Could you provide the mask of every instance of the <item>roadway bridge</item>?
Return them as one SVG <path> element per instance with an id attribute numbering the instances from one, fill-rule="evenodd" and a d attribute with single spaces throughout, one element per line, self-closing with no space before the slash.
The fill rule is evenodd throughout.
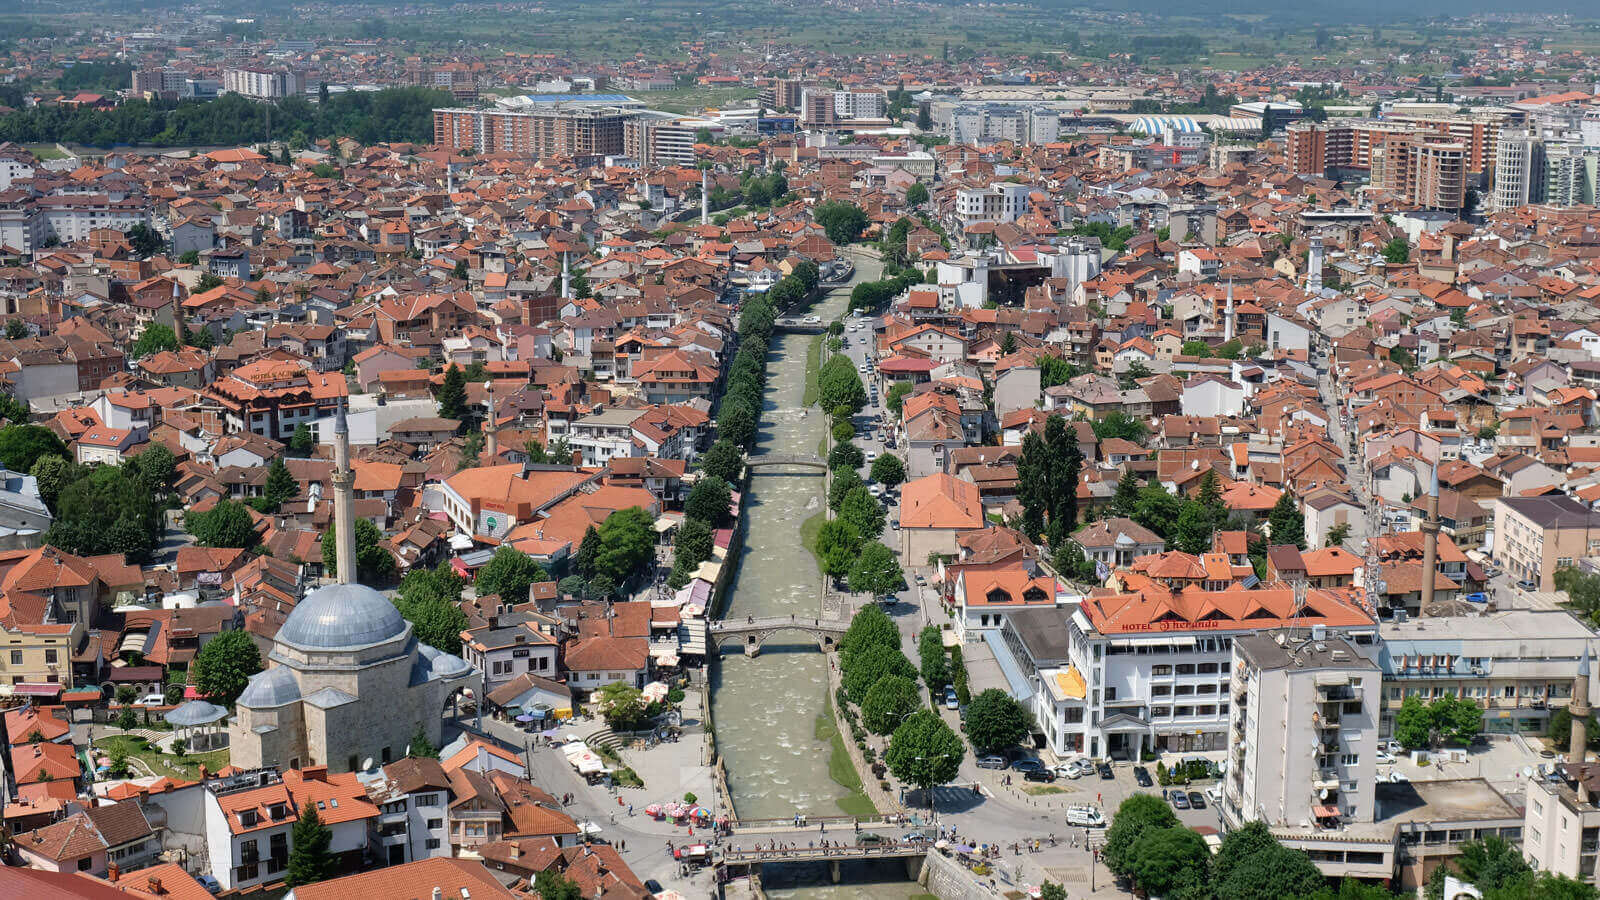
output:
<path id="1" fill-rule="evenodd" d="M 842 846 L 821 847 L 792 845 L 786 848 L 776 843 L 751 847 L 728 847 L 724 838 L 724 846 L 716 862 L 724 872 L 724 877 L 739 877 L 765 865 L 827 862 L 831 880 L 836 884 L 840 879 L 840 865 L 846 861 L 898 859 L 904 862 L 908 879 L 917 881 L 929 849 L 927 842 L 888 841 L 864 845 L 850 844 L 848 839 L 840 842 Z"/>
<path id="2" fill-rule="evenodd" d="M 835 619 L 805 618 L 793 616 L 749 617 L 745 619 L 722 619 L 709 624 L 709 634 L 713 647 L 717 649 L 734 640 L 742 640 L 746 657 L 756 657 L 766 639 L 783 632 L 800 632 L 813 636 L 818 642 L 819 648 L 825 652 L 832 648 L 850 625 L 847 621 Z"/>
<path id="3" fill-rule="evenodd" d="M 779 333 L 818 334 L 824 333 L 828 327 L 826 323 L 820 322 L 808 322 L 798 317 L 780 317 L 775 320 L 773 330 Z"/>
<path id="4" fill-rule="evenodd" d="M 812 454 L 785 454 L 769 453 L 748 458 L 745 462 L 746 467 L 752 470 L 766 468 L 783 466 L 813 468 L 824 472 L 828 469 L 826 460 L 820 456 Z"/>

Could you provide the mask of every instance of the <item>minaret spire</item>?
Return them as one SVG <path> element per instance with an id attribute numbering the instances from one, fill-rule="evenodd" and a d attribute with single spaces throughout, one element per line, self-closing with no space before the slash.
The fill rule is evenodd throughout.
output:
<path id="1" fill-rule="evenodd" d="M 1224 343 L 1233 340 L 1235 329 L 1234 280 L 1230 277 L 1227 288 L 1226 301 Z"/>
<path id="2" fill-rule="evenodd" d="M 1423 564 L 1421 598 L 1422 611 L 1426 614 L 1434 599 L 1436 571 L 1438 537 L 1441 527 L 1439 516 L 1439 463 L 1435 462 L 1432 468 L 1431 479 L 1428 497 L 1426 501 L 1426 518 L 1420 527 L 1423 534 Z"/>
<path id="3" fill-rule="evenodd" d="M 568 253 L 564 250 L 562 254 L 562 260 L 561 283 L 560 295 L 563 300 L 570 299 L 570 270 Z"/>
<path id="4" fill-rule="evenodd" d="M 342 584 L 354 583 L 356 571 L 352 499 L 353 475 L 350 465 L 349 440 L 345 401 L 341 398 L 337 407 L 334 428 L 334 470 L 331 476 L 334 493 L 334 525 L 336 532 L 336 582 Z"/>
<path id="5" fill-rule="evenodd" d="M 709 168 L 702 168 L 702 173 L 700 198 L 701 202 L 700 223 L 703 226 L 709 223 Z"/>
<path id="6" fill-rule="evenodd" d="M 1586 642 L 1573 685 L 1573 693 L 1568 705 L 1571 722 L 1571 729 L 1568 759 L 1568 765 L 1577 765 L 1586 761 L 1588 720 L 1593 710 L 1589 704 L 1591 656 Z"/>
<path id="7" fill-rule="evenodd" d="M 486 465 L 496 465 L 498 460 L 497 422 L 493 383 L 492 377 L 486 385 L 487 391 L 487 408 L 488 412 L 485 424 L 487 460 Z"/>

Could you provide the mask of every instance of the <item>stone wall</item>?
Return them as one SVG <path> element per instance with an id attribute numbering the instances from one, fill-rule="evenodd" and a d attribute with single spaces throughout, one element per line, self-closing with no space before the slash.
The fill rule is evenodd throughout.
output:
<path id="1" fill-rule="evenodd" d="M 930 851 L 925 857 L 919 883 L 942 900 L 995 900 L 996 895 L 980 884 L 970 872 L 958 862 L 937 851 Z"/>

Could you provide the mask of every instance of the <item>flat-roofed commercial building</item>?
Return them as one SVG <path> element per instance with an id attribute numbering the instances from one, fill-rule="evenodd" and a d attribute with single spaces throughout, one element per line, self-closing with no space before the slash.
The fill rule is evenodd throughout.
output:
<path id="1" fill-rule="evenodd" d="M 434 110 L 434 143 L 459 151 L 470 150 L 478 154 L 501 153 L 531 157 L 560 156 L 615 156 L 624 154 L 624 123 L 638 114 L 632 111 L 613 107 L 554 107 L 523 110 L 447 108 Z"/>

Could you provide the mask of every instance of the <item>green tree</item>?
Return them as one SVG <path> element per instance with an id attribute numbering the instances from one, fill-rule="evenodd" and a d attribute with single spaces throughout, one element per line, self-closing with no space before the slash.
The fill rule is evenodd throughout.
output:
<path id="1" fill-rule="evenodd" d="M 850 363 L 849 358 L 842 355 L 835 355 L 822 365 L 818 374 L 818 397 L 823 410 L 833 410 L 842 406 L 850 408 L 852 412 L 859 412 L 865 405 L 868 396 L 859 374 Z"/>
<path id="2" fill-rule="evenodd" d="M 1171 539 L 1173 548 L 1185 553 L 1200 554 L 1209 550 L 1211 543 L 1213 520 L 1203 506 L 1194 500 L 1184 500 L 1181 505 L 1179 514 L 1172 528 Z"/>
<path id="3" fill-rule="evenodd" d="M 631 731 L 640 728 L 647 721 L 647 705 L 640 690 L 622 681 L 616 681 L 603 686 L 597 691 L 598 697 L 596 705 L 601 711 L 609 727 L 617 731 Z"/>
<path id="4" fill-rule="evenodd" d="M 437 759 L 439 754 L 439 749 L 433 745 L 427 736 L 423 726 L 419 723 L 406 749 L 406 757 L 418 758 Z"/>
<path id="5" fill-rule="evenodd" d="M 1262 822 L 1251 822 L 1229 833 L 1213 862 L 1212 881 L 1217 887 L 1217 896 L 1236 897 L 1245 900 L 1273 900 L 1284 897 L 1302 897 L 1319 889 L 1324 884 L 1324 878 L 1305 852 L 1282 847 Z"/>
<path id="6" fill-rule="evenodd" d="M 1235 360 L 1240 358 L 1243 350 L 1243 344 L 1237 339 L 1233 339 L 1226 342 L 1216 349 L 1216 357 L 1229 360 Z"/>
<path id="7" fill-rule="evenodd" d="M 1135 501 L 1135 508 L 1132 517 L 1134 521 L 1164 537 L 1171 533 L 1182 508 L 1182 502 L 1167 491 L 1160 482 L 1151 482 L 1140 488 Z"/>
<path id="8" fill-rule="evenodd" d="M 578 574 L 586 579 L 592 578 L 596 573 L 596 566 L 603 544 L 598 531 L 595 526 L 589 525 L 586 530 L 577 552 L 575 560 L 575 568 Z"/>
<path id="9" fill-rule="evenodd" d="M 875 605 L 869 605 L 861 608 L 852 618 L 850 625 L 838 644 L 842 665 L 848 662 L 851 656 L 875 646 L 881 646 L 896 650 L 900 647 L 900 635 L 898 627 L 881 608 Z"/>
<path id="10" fill-rule="evenodd" d="M 250 634 L 243 630 L 227 630 L 205 643 L 194 659 L 194 683 L 198 692 L 225 707 L 232 706 L 248 684 L 249 678 L 262 670 L 263 666 L 259 650 Z"/>
<path id="11" fill-rule="evenodd" d="M 842 508 L 844 499 L 858 489 L 865 490 L 863 482 L 856 470 L 852 468 L 846 468 L 833 471 L 832 482 L 829 487 L 829 502 L 830 508 L 836 511 Z"/>
<path id="12" fill-rule="evenodd" d="M 597 530 L 602 544 L 594 565 L 596 577 L 605 575 L 618 585 L 626 583 L 631 576 L 642 571 L 645 562 L 651 558 L 655 542 L 654 519 L 641 508 L 636 506 L 612 512 Z"/>
<path id="13" fill-rule="evenodd" d="M 674 554 L 675 564 L 683 564 L 691 569 L 713 556 L 714 536 L 711 526 L 701 520 L 694 518 L 688 518 L 679 526 L 674 543 Z"/>
<path id="14" fill-rule="evenodd" d="M 719 478 L 730 484 L 737 483 L 743 471 L 743 455 L 738 446 L 726 439 L 716 441 L 700 460 L 701 470 L 710 476 Z"/>
<path id="15" fill-rule="evenodd" d="M 827 460 L 830 470 L 835 471 L 842 469 L 856 470 L 865 464 L 865 459 L 863 451 L 853 443 L 846 442 L 835 444 L 831 449 Z"/>
<path id="16" fill-rule="evenodd" d="M 1141 486 L 1141 481 L 1131 468 L 1124 471 L 1117 484 L 1111 505 L 1112 511 L 1121 516 L 1132 517 L 1137 508 L 1137 503 Z"/>
<path id="17" fill-rule="evenodd" d="M 872 462 L 870 473 L 872 480 L 889 487 L 895 486 L 905 482 L 906 472 L 904 464 L 898 457 L 891 453 L 885 452 Z"/>
<path id="18" fill-rule="evenodd" d="M 1113 438 L 1120 438 L 1138 444 L 1143 444 L 1149 431 L 1144 423 L 1118 410 L 1093 421 L 1092 428 L 1098 440 L 1103 441 Z"/>
<path id="19" fill-rule="evenodd" d="M 1069 539 L 1063 541 L 1058 545 L 1052 558 L 1052 563 L 1061 577 L 1091 584 L 1096 584 L 1102 580 L 1098 576 L 1098 569 L 1095 561 L 1087 557 L 1082 548 L 1076 541 Z"/>
<path id="20" fill-rule="evenodd" d="M 1277 545 L 1292 544 L 1302 550 L 1306 548 L 1304 515 L 1292 493 L 1286 490 L 1268 513 L 1268 531 L 1272 543 Z"/>
<path id="21" fill-rule="evenodd" d="M 463 421 L 466 414 L 466 376 L 455 363 L 451 363 L 447 368 L 437 396 L 439 417 Z"/>
<path id="22" fill-rule="evenodd" d="M 292 499 L 299 493 L 300 487 L 281 457 L 274 459 L 269 468 L 263 491 L 263 501 L 270 510 L 277 510 L 284 503 Z"/>
<path id="23" fill-rule="evenodd" d="M 171 327 L 160 323 L 151 323 L 144 328 L 128 350 L 133 358 L 138 359 L 160 351 L 176 351 L 180 349 L 179 339 Z"/>
<path id="24" fill-rule="evenodd" d="M 479 571 L 475 583 L 478 597 L 497 595 L 504 601 L 516 604 L 528 602 L 530 598 L 530 589 L 533 584 L 549 580 L 548 573 L 531 557 L 521 551 L 509 546 L 498 547 L 489 562 Z"/>
<path id="25" fill-rule="evenodd" d="M 870 540 L 862 550 L 849 571 L 849 586 L 851 591 L 879 596 L 886 596 L 898 591 L 904 583 L 904 574 L 892 551 L 880 542 Z"/>
<path id="26" fill-rule="evenodd" d="M 72 478 L 62 488 L 57 500 L 55 520 L 45 537 L 45 542 L 74 554 L 93 555 L 112 553 L 127 554 L 131 563 L 145 562 L 156 545 L 163 528 L 163 506 L 150 488 L 137 477 L 137 471 L 126 464 L 122 466 L 100 466 L 92 468 L 87 475 Z"/>
<path id="27" fill-rule="evenodd" d="M 403 618 L 412 623 L 416 636 L 420 641 L 452 655 L 459 655 L 461 642 L 460 633 L 468 627 L 468 620 L 459 603 L 466 579 L 457 574 L 446 561 L 432 569 L 415 568 L 402 579 L 393 601 Z"/>
<path id="28" fill-rule="evenodd" d="M 941 630 L 938 626 L 929 624 L 919 634 L 918 647 L 921 677 L 930 690 L 936 691 L 949 682 L 950 675 L 948 661 L 944 650 Z"/>
<path id="29" fill-rule="evenodd" d="M 965 752 L 960 738 L 935 712 L 924 708 L 912 714 L 893 733 L 884 760 L 892 774 L 901 781 L 923 790 L 931 802 L 931 789 L 956 779 Z"/>
<path id="30" fill-rule="evenodd" d="M 853 652 L 841 662 L 842 677 L 841 682 L 852 702 L 859 703 L 863 702 L 868 691 L 884 676 L 899 675 L 914 679 L 918 672 L 899 648 L 878 644 L 873 644 L 858 652 Z"/>
<path id="31" fill-rule="evenodd" d="M 891 735 L 903 720 L 923 706 L 915 680 L 902 675 L 892 674 L 880 678 L 867 692 L 861 704 L 862 721 L 867 730 L 877 735 Z"/>
<path id="32" fill-rule="evenodd" d="M 842 201 L 826 201 L 812 208 L 812 218 L 822 226 L 829 240 L 836 244 L 842 245 L 851 243 L 856 240 L 869 223 L 866 213 L 854 204 Z"/>
<path id="33" fill-rule="evenodd" d="M 332 833 L 320 820 L 316 804 L 308 802 L 300 805 L 299 817 L 292 829 L 291 846 L 284 880 L 286 885 L 292 888 L 325 880 L 333 874 L 336 860 L 330 851 Z"/>
<path id="34" fill-rule="evenodd" d="M 201 546 L 219 548 L 250 548 L 258 542 L 254 521 L 249 508 L 246 504 L 223 498 L 210 509 L 202 512 L 191 511 L 185 515 L 185 527 Z"/>
<path id="35" fill-rule="evenodd" d="M 731 490 L 727 482 L 717 476 L 708 476 L 700 479 L 694 486 L 685 502 L 684 512 L 686 519 L 699 520 L 715 528 L 724 526 L 731 521 Z"/>
<path id="36" fill-rule="evenodd" d="M 1206 342 L 1199 340 L 1190 340 L 1184 342 L 1180 349 L 1180 355 L 1202 358 L 1209 358 L 1213 356 L 1213 350 Z"/>
<path id="37" fill-rule="evenodd" d="M 1048 531 L 1051 545 L 1056 545 L 1076 527 L 1078 510 L 1077 490 L 1079 485 L 1083 456 L 1077 440 L 1076 429 L 1068 427 L 1064 417 L 1052 414 L 1046 421 L 1044 440 L 1048 450 L 1048 468 L 1046 473 L 1050 498 Z"/>
<path id="38" fill-rule="evenodd" d="M 0 428 L 0 463 L 8 470 L 19 473 L 28 473 L 41 456 L 53 455 L 64 458 L 68 456 L 67 448 L 55 433 L 41 426 L 13 424 Z"/>
<path id="39" fill-rule="evenodd" d="M 1433 719 L 1433 727 L 1445 741 L 1465 746 L 1482 731 L 1483 710 L 1475 703 L 1465 698 L 1445 696 L 1432 701 L 1429 711 Z"/>
<path id="40" fill-rule="evenodd" d="M 982 754 L 1006 749 L 1016 745 L 1026 737 L 1033 726 L 1033 716 L 1009 694 L 998 689 L 992 688 L 980 692 L 967 707 L 966 732 L 976 751 Z"/>
<path id="41" fill-rule="evenodd" d="M 885 521 L 885 515 L 881 504 L 863 487 L 858 487 L 851 490 L 844 498 L 838 511 L 839 518 L 849 524 L 865 541 L 875 538 L 883 532 Z"/>
<path id="42" fill-rule="evenodd" d="M 533 883 L 534 892 L 543 900 L 584 900 L 580 886 L 557 871 L 547 869 L 536 874 Z"/>
<path id="43" fill-rule="evenodd" d="M 904 398 L 912 392 L 913 386 L 908 382 L 896 382 L 889 387 L 885 397 L 885 407 L 897 418 L 901 417 Z"/>
<path id="44" fill-rule="evenodd" d="M 816 551 L 825 574 L 834 578 L 843 578 L 849 573 L 860 551 L 863 539 L 853 526 L 838 517 L 824 522 L 818 530 L 816 541 Z"/>
<path id="45" fill-rule="evenodd" d="M 1389 264 L 1403 264 L 1409 261 L 1409 245 L 1405 237 L 1397 237 L 1387 242 L 1380 253 Z"/>
<path id="46" fill-rule="evenodd" d="M 125 236 L 134 254 L 138 257 L 146 259 L 164 251 L 166 247 L 166 241 L 153 229 L 143 223 L 137 223 L 125 232 Z"/>
<path id="47" fill-rule="evenodd" d="M 1330 528 L 1324 543 L 1326 547 L 1337 547 L 1342 546 L 1349 536 L 1350 528 L 1349 523 L 1340 523 Z"/>
<path id="48" fill-rule="evenodd" d="M 68 481 L 78 477 L 77 466 L 62 456 L 52 454 L 38 457 L 27 473 L 35 478 L 43 501 L 53 514 L 56 510 L 58 499 L 61 491 Z"/>
<path id="49" fill-rule="evenodd" d="M 749 448 L 753 444 L 758 432 L 758 419 L 753 407 L 750 403 L 737 400 L 731 396 L 725 399 L 720 407 L 717 422 L 717 433 L 720 441 L 725 440 L 741 448 Z"/>
<path id="50" fill-rule="evenodd" d="M 313 451 L 316 445 L 314 436 L 308 425 L 302 423 L 296 427 L 290 438 L 288 446 L 291 452 L 299 456 L 309 456 Z"/>
<path id="51" fill-rule="evenodd" d="M 1131 866 L 1134 860 L 1133 848 L 1141 835 L 1150 830 L 1171 828 L 1179 824 L 1174 813 L 1161 798 L 1146 794 L 1134 794 L 1121 802 L 1105 834 L 1103 858 L 1108 868 L 1117 875 L 1131 878 Z"/>
<path id="52" fill-rule="evenodd" d="M 1046 355 L 1038 357 L 1038 362 L 1040 369 L 1041 387 L 1046 388 L 1066 383 L 1079 374 L 1077 367 L 1059 356 Z"/>
<path id="53" fill-rule="evenodd" d="M 355 559 L 357 567 L 356 580 L 363 583 L 387 580 L 395 571 L 395 559 L 380 543 L 384 537 L 381 531 L 368 519 L 356 518 L 354 524 Z M 336 529 L 330 526 L 322 536 L 321 543 L 322 557 L 325 573 L 331 577 L 337 576 L 337 562 Z"/>
<path id="54" fill-rule="evenodd" d="M 1411 695 L 1404 698 L 1395 718 L 1394 729 L 1394 737 L 1408 750 L 1424 748 L 1429 745 L 1433 726 L 1433 717 L 1426 703 L 1417 695 Z"/>
<path id="55" fill-rule="evenodd" d="M 1044 532 L 1050 501 L 1049 449 L 1043 437 L 1036 432 L 1030 430 L 1023 438 L 1021 454 L 1017 466 L 1018 477 L 1017 498 L 1023 509 L 1020 529 L 1030 540 L 1040 541 Z"/>
<path id="56" fill-rule="evenodd" d="M 462 281 L 468 280 L 469 276 L 467 262 L 464 258 L 457 261 L 453 268 L 451 277 L 455 280 Z"/>
<path id="57" fill-rule="evenodd" d="M 1204 872 L 1209 858 L 1209 851 L 1200 835 L 1186 827 L 1174 826 L 1163 828 L 1150 828 L 1141 833 L 1130 849 L 1127 875 L 1146 896 L 1170 896 L 1175 889 Z"/>
<path id="58" fill-rule="evenodd" d="M 919 182 L 914 182 L 907 190 L 905 200 L 908 205 L 915 206 L 928 202 L 929 198 L 929 193 L 926 187 Z"/>
<path id="59" fill-rule="evenodd" d="M 1531 869 L 1516 846 L 1497 836 L 1489 836 L 1478 840 L 1468 841 L 1460 846 L 1458 855 L 1452 863 L 1463 879 L 1477 886 L 1486 896 L 1516 883 L 1531 874 Z"/>

